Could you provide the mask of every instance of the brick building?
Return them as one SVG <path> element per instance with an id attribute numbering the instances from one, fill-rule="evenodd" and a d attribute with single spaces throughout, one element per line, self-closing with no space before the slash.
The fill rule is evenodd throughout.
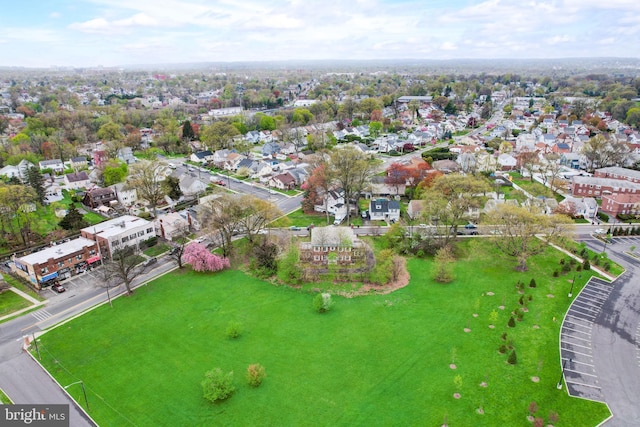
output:
<path id="1" fill-rule="evenodd" d="M 624 180 L 640 184 L 640 171 L 619 167 L 606 167 L 595 170 L 594 175 L 595 177 L 616 179 L 620 180 Z"/>
<path id="2" fill-rule="evenodd" d="M 601 210 L 613 215 L 624 214 L 640 215 L 640 194 L 613 194 L 611 195 L 604 195 L 602 198 Z"/>
<path id="3" fill-rule="evenodd" d="M 154 225 L 149 221 L 135 216 L 125 215 L 114 219 L 82 229 L 81 236 L 99 242 L 102 253 L 105 258 L 110 258 L 115 251 L 123 249 L 128 246 L 139 247 L 140 243 L 156 236 Z"/>
<path id="4" fill-rule="evenodd" d="M 90 265 L 100 260 L 100 254 L 96 242 L 83 237 L 79 237 L 68 242 L 58 245 L 18 258 L 14 258 L 13 271 L 32 283 L 38 289 L 48 286 L 58 280 L 65 279 L 85 271 Z"/>
<path id="5" fill-rule="evenodd" d="M 347 265 L 356 263 L 365 259 L 365 250 L 364 243 L 358 238 L 350 227 L 316 227 L 311 229 L 311 242 L 304 242 L 300 244 L 300 261 L 320 265 L 336 264 Z"/>
<path id="6" fill-rule="evenodd" d="M 597 177 L 575 176 L 572 178 L 571 189 L 573 197 L 596 197 L 600 198 L 604 195 L 621 194 L 640 194 L 640 183 L 635 183 L 630 181 L 619 179 Z"/>

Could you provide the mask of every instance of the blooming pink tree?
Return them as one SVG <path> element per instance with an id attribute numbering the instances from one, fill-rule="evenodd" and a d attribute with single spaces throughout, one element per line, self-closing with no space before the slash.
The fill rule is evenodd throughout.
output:
<path id="1" fill-rule="evenodd" d="M 218 271 L 230 267 L 230 263 L 228 259 L 223 257 L 218 256 L 208 251 L 205 246 L 199 243 L 192 243 L 185 247 L 183 257 L 183 262 L 190 264 L 195 271 Z"/>

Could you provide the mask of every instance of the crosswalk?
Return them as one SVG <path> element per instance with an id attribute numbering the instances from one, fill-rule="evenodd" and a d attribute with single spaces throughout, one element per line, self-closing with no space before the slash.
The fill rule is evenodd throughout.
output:
<path id="1" fill-rule="evenodd" d="M 31 313 L 31 314 L 35 319 L 39 321 L 43 321 L 51 317 L 53 315 L 44 309 L 42 309 L 37 311 Z"/>

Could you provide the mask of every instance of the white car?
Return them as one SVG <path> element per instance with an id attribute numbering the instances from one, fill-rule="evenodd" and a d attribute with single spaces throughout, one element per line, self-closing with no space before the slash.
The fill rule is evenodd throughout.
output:
<path id="1" fill-rule="evenodd" d="M 595 234 L 605 234 L 605 230 L 600 228 L 601 229 L 596 229 L 595 232 Z"/>

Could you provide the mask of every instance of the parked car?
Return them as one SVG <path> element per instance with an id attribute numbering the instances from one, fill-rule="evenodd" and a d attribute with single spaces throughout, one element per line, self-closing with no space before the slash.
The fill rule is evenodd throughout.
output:
<path id="1" fill-rule="evenodd" d="M 144 262 L 144 266 L 149 266 L 154 264 L 158 262 L 156 257 L 153 257 L 148 259 Z"/>
<path id="2" fill-rule="evenodd" d="M 66 291 L 66 287 L 65 289 L 60 283 L 54 283 L 52 286 L 52 290 L 53 290 L 58 293 L 62 293 Z"/>
<path id="3" fill-rule="evenodd" d="M 368 217 L 368 212 L 367 210 L 363 210 L 362 212 L 361 210 L 361 216 L 364 220 L 365 219 Z"/>
<path id="4" fill-rule="evenodd" d="M 292 231 L 300 231 L 301 229 L 301 227 L 297 226 L 292 226 L 288 228 Z"/>

